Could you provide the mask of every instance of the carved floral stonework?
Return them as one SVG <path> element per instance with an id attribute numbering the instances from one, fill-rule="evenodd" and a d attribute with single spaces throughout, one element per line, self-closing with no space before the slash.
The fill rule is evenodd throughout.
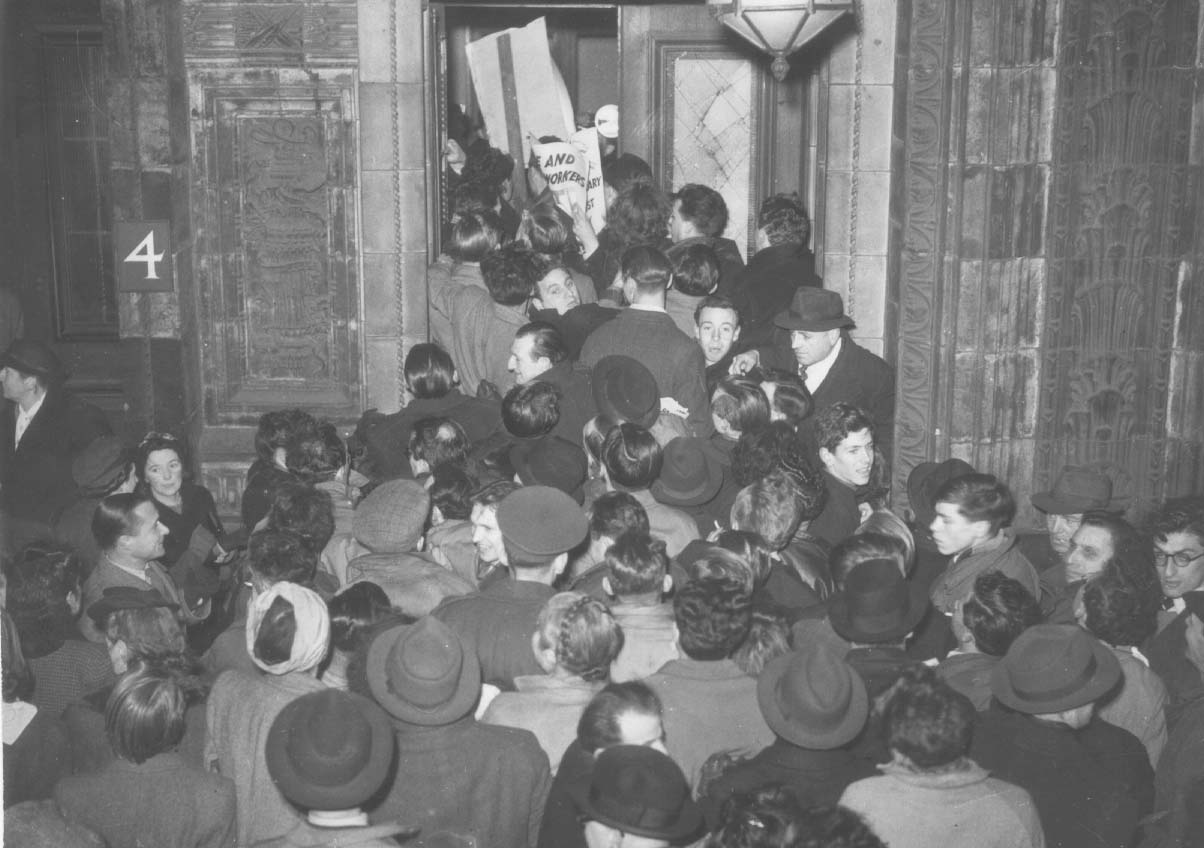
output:
<path id="1" fill-rule="evenodd" d="M 208 59 L 235 59 L 244 65 L 300 61 L 310 65 L 331 62 L 342 64 L 355 57 L 357 48 L 357 0 L 296 0 L 292 2 L 216 2 L 212 0 L 184 0 L 182 15 L 185 49 L 191 56 Z"/>

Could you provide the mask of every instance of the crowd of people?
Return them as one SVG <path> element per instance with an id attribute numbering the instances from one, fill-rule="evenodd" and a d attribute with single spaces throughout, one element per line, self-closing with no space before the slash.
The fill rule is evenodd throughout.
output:
<path id="1" fill-rule="evenodd" d="M 1131 524 L 1105 473 L 1069 466 L 1032 503 L 1048 520 L 1048 533 L 1018 534 L 1009 483 L 957 459 L 921 463 L 907 479 L 908 511 L 892 510 L 888 487 L 895 391 L 891 367 L 853 340 L 843 302 L 816 277 L 805 211 L 794 196 L 775 195 L 762 205 L 750 260 L 727 238 L 723 198 L 701 184 L 663 195 L 642 162 L 626 155 L 607 164 L 608 227 L 597 234 L 533 185 L 533 205 L 519 215 L 507 204 L 508 157 L 479 146 L 467 151 L 444 256 L 429 270 L 433 339 L 406 352 L 402 408 L 367 412 L 349 434 L 299 408 L 262 415 L 236 522 L 224 522 L 182 435 L 149 432 L 135 448 L 122 443 L 99 412 L 66 392 L 63 367 L 48 345 L 18 338 L 0 359 L 4 399 L 0 501 L 4 521 L 3 696 L 5 830 L 9 844 L 141 846 L 447 846 L 575 848 L 705 845 L 714 848 L 1010 846 L 1189 846 L 1204 835 L 1204 496 L 1173 498 Z"/>

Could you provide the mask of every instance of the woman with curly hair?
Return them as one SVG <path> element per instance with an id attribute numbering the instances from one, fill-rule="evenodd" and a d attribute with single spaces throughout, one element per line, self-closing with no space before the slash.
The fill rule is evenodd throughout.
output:
<path id="1" fill-rule="evenodd" d="M 598 246 L 586 260 L 589 273 L 598 286 L 605 286 L 612 300 L 621 303 L 621 281 L 616 279 L 620 269 L 623 255 L 629 248 L 639 246 L 652 247 L 662 251 L 668 250 L 672 244 L 668 237 L 668 222 L 672 210 L 665 193 L 650 182 L 636 181 L 618 195 L 608 210 L 607 217 L 608 225 L 597 237 Z"/>
<path id="2" fill-rule="evenodd" d="M 549 599 L 540 613 L 532 640 L 536 660 L 546 674 L 515 677 L 516 692 L 499 694 L 481 718 L 485 722 L 527 729 L 533 732 L 548 755 L 554 775 L 564 753 L 576 736 L 577 724 L 586 705 L 608 682 L 610 667 L 623 645 L 623 633 L 608 607 L 598 600 L 577 592 L 562 592 Z"/>

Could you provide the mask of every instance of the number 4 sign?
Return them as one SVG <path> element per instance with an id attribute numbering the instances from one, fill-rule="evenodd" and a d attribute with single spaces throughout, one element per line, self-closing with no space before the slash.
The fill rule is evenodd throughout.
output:
<path id="1" fill-rule="evenodd" d="M 119 285 L 118 290 L 127 292 L 172 291 L 174 287 L 173 265 L 170 238 L 170 222 L 165 220 L 155 221 L 117 222 L 115 226 L 115 255 Z"/>

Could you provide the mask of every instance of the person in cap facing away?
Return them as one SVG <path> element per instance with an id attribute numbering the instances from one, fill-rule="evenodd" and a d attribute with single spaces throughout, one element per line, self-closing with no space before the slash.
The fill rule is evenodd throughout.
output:
<path id="1" fill-rule="evenodd" d="M 1071 539 L 1087 512 L 1119 512 L 1127 503 L 1128 498 L 1114 498 L 1112 480 L 1102 471 L 1086 467 L 1064 466 L 1058 473 L 1050 490 L 1034 493 L 1030 499 L 1034 507 L 1044 515 L 1047 532 L 1020 534 L 1019 544 L 1040 573 L 1062 565 L 1071 548 Z"/>
<path id="2" fill-rule="evenodd" d="M 598 758 L 587 790 L 579 793 L 578 804 L 585 823 L 585 838 L 588 848 L 663 848 L 667 846 L 690 844 L 702 832 L 701 812 L 691 797 L 690 788 L 677 764 L 665 754 L 653 748 L 639 745 L 618 745 L 605 750 Z"/>
<path id="3" fill-rule="evenodd" d="M 779 784 L 805 806 L 836 803 L 846 786 L 856 780 L 873 775 L 872 763 L 854 756 L 848 747 L 864 729 L 869 711 L 869 700 L 864 683 L 854 670 L 826 645 L 817 645 L 771 660 L 756 681 L 757 698 L 762 715 L 776 739 L 751 759 L 730 767 L 707 788 L 703 804 L 709 824 L 717 823 L 720 807 L 728 797 Z"/>
<path id="4" fill-rule="evenodd" d="M 967 757 L 976 714 L 970 702 L 938 679 L 931 669 L 920 667 L 906 671 L 890 692 L 883 711 L 882 725 L 892 759 L 879 767 L 883 775 L 861 779 L 846 788 L 839 803 L 862 815 L 875 832 L 894 848 L 953 848 L 971 843 L 984 848 L 1041 848 L 1046 844 L 1036 808 L 1027 791 L 996 778 Z"/>
<path id="5" fill-rule="evenodd" d="M 95 563 L 100 557 L 100 550 L 91 531 L 91 519 L 98 502 L 109 494 L 133 491 L 137 482 L 131 453 L 116 436 L 100 436 L 92 441 L 72 462 L 72 476 L 77 486 L 74 499 L 57 513 L 53 525 L 53 537 L 57 543 L 71 547 L 88 563 Z"/>
<path id="6" fill-rule="evenodd" d="M 530 647 L 541 608 L 555 593 L 551 585 L 567 566 L 569 552 L 581 544 L 588 534 L 588 522 L 582 509 L 565 493 L 547 486 L 527 486 L 509 494 L 497 505 L 496 518 L 511 578 L 493 581 L 475 593 L 445 600 L 432 614 L 449 626 L 479 659 L 485 682 L 511 692 L 517 676 L 543 674 Z"/>
<path id="7" fill-rule="evenodd" d="M 439 833 L 453 834 L 482 846 L 523 846 L 535 843 L 550 783 L 548 759 L 529 730 L 478 723 L 473 715 L 482 691 L 481 667 L 473 651 L 447 626 L 429 615 L 412 624 L 392 624 L 381 629 L 350 669 L 352 691 L 370 696 L 391 718 L 397 746 L 396 766 L 379 802 L 369 807 L 369 820 L 377 825 L 401 819 L 422 830 L 424 842 Z"/>
<path id="8" fill-rule="evenodd" d="M 1139 819 L 1150 811 L 1153 798 L 1153 776 L 1145 749 L 1133 735 L 1096 717 L 1095 705 L 1120 683 L 1122 675 L 1117 659 L 1108 648 L 1078 627 L 1045 624 L 1030 628 L 1018 637 L 991 675 L 994 702 L 976 726 L 969 756 L 995 777 L 1026 789 L 1036 803 L 1048 846 L 1126 846 L 1132 844 Z"/>
<path id="9" fill-rule="evenodd" d="M 329 689 L 304 695 L 287 705 L 274 720 L 265 743 L 268 772 L 285 797 L 304 812 L 307 819 L 283 836 L 257 843 L 255 848 L 315 848 L 332 844 L 354 848 L 391 848 L 397 844 L 391 837 L 409 837 L 417 834 L 417 829 L 398 822 L 370 827 L 361 806 L 375 795 L 386 780 L 394 758 L 395 746 L 394 735 L 388 716 L 374 702 L 362 696 Z"/>
<path id="10" fill-rule="evenodd" d="M 102 410 L 78 399 L 64 389 L 67 373 L 55 353 L 42 342 L 17 338 L 0 356 L 0 387 L 5 401 L 0 402 L 0 527 L 11 551 L 39 535 L 45 535 L 56 512 L 70 502 L 77 487 L 72 475 L 72 461 L 96 438 L 113 432 Z"/>

